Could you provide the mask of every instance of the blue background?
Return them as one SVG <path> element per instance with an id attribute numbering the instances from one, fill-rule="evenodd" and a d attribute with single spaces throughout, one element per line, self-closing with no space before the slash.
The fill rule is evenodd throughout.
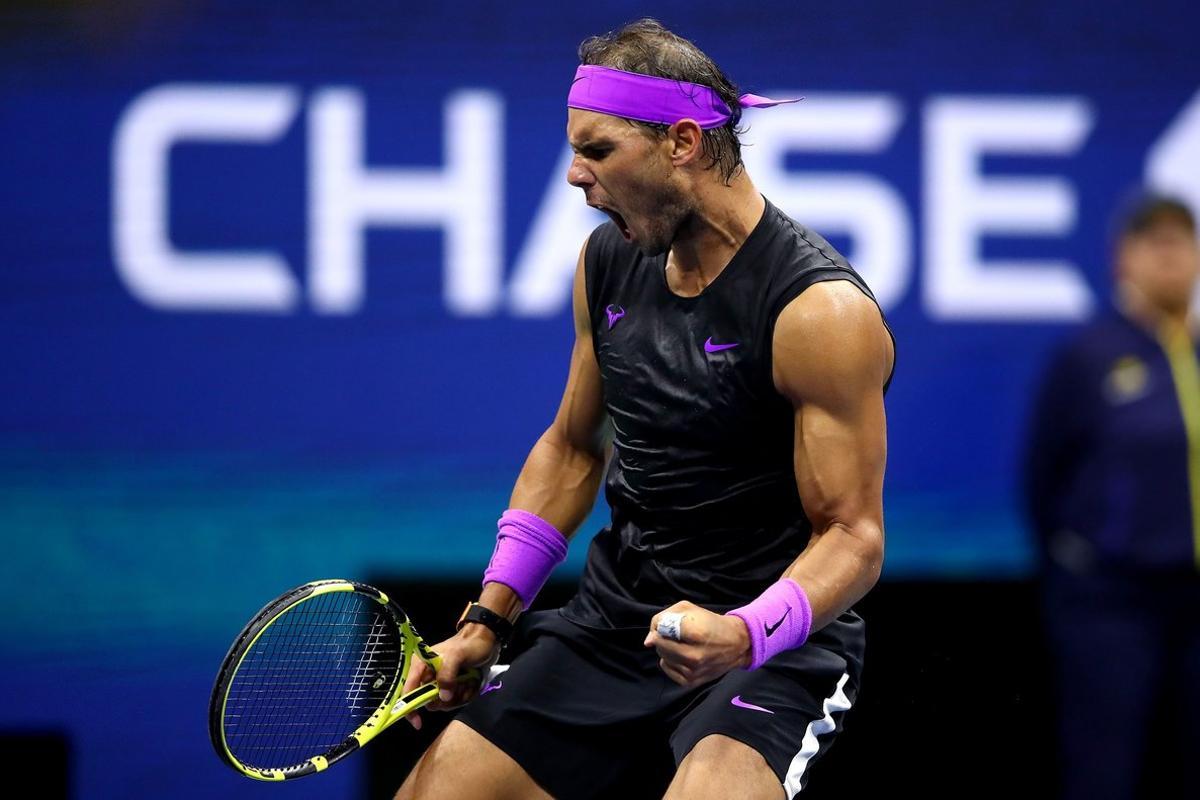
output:
<path id="1" fill-rule="evenodd" d="M 795 4 L 608 3 L 592 8 L 552 3 L 463 3 L 444 10 L 379 2 L 180 2 L 109 7 L 84 3 L 17 3 L 0 13 L 0 253 L 0 505 L 3 671 L 0 729 L 51 729 L 71 736 L 76 797 L 258 797 L 264 788 L 226 772 L 209 752 L 203 720 L 208 688 L 227 644 L 251 612 L 292 584 L 319 577 L 471 577 L 480 574 L 522 460 L 557 408 L 572 342 L 569 313 L 531 319 L 501 308 L 480 318 L 454 315 L 442 301 L 442 233 L 380 227 L 366 234 L 366 300 L 352 315 L 320 315 L 304 300 L 284 314 L 163 311 L 134 298 L 116 272 L 111 231 L 114 134 L 125 110 L 147 90 L 169 84 L 271 84 L 295 89 L 300 110 L 280 138 L 267 144 L 184 143 L 171 152 L 171 241 L 181 250 L 272 250 L 284 257 L 301 287 L 307 282 L 306 104 L 323 87 L 352 87 L 366 99 L 366 159 L 371 166 L 442 166 L 442 104 L 451 92 L 470 87 L 498 93 L 504 101 L 503 262 L 509 273 L 552 182 L 564 139 L 564 98 L 580 39 L 649 13 L 695 41 L 746 89 L 888 94 L 905 109 L 895 140 L 878 155 L 795 154 L 788 162 L 795 170 L 860 170 L 885 181 L 904 199 L 913 233 L 913 281 L 888 315 L 899 342 L 898 372 L 890 394 L 886 579 L 1015 577 L 1027 574 L 1032 561 L 1014 490 L 1025 416 L 1037 371 L 1068 322 L 938 322 L 923 305 L 922 112 L 938 96 L 1080 97 L 1093 110 L 1093 126 L 1078 151 L 1063 157 L 987 159 L 988 175 L 1063 176 L 1075 193 L 1079 218 L 1067 236 L 987 238 L 986 258 L 1061 258 L 1076 264 L 1100 304 L 1109 296 L 1108 225 L 1114 202 L 1143 178 L 1146 152 L 1200 87 L 1196 4 L 1079 2 Z M 350 765 L 282 790 L 290 796 L 358 797 L 361 775 Z M 578 572 L 588 538 L 607 518 L 603 501 L 579 533 L 563 575 Z"/>

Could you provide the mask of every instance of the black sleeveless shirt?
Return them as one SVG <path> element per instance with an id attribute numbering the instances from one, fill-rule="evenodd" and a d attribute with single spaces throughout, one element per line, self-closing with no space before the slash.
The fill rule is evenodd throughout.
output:
<path id="1" fill-rule="evenodd" d="M 578 593 L 560 610 L 564 617 L 595 628 L 646 627 L 654 612 L 683 599 L 721 613 L 750 601 L 776 580 L 807 545 L 812 529 L 799 499 L 793 463 L 794 415 L 792 404 L 773 385 L 771 344 L 775 320 L 787 303 L 817 281 L 848 280 L 874 300 L 864 281 L 825 239 L 791 219 L 767 200 L 762 217 L 730 262 L 698 296 L 684 298 L 669 289 L 665 272 L 666 256 L 646 257 L 610 221 L 592 232 L 585 250 L 585 283 L 595 354 L 602 377 L 604 402 L 613 426 L 613 452 L 604 481 L 612 521 L 593 538 Z"/>

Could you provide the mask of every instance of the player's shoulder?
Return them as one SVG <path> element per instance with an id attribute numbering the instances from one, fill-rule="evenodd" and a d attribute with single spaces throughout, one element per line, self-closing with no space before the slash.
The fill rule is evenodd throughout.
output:
<path id="1" fill-rule="evenodd" d="M 847 259 L 827 240 L 815 230 L 794 218 L 767 200 L 765 212 L 768 216 L 767 223 L 772 229 L 773 234 L 768 245 L 770 256 L 787 272 L 796 270 L 829 269 L 853 270 Z"/>
<path id="2" fill-rule="evenodd" d="M 787 304 L 779 315 L 772 333 L 772 369 L 776 377 L 790 375 L 781 379 L 793 387 L 826 381 L 847 381 L 846 388 L 881 385 L 885 394 L 890 387 L 895 367 L 895 342 L 875 302 L 848 281 L 830 280 L 814 284 Z M 784 392 L 794 401 L 800 394 Z"/>
<path id="3" fill-rule="evenodd" d="M 891 382 L 895 357 L 894 344 L 874 302 L 849 282 L 830 280 L 814 284 L 788 304 L 779 316 L 772 334 L 772 369 L 777 388 L 793 402 L 820 397 L 846 397 L 861 391 L 887 390 Z"/>
<path id="4" fill-rule="evenodd" d="M 773 243 L 781 266 L 774 270 L 770 307 L 773 315 L 772 345 L 773 361 L 777 369 L 786 369 L 789 362 L 813 365 L 816 375 L 841 375 L 843 370 L 872 376 L 881 369 L 885 393 L 890 385 L 895 362 L 895 342 L 876 299 L 867 284 L 842 255 L 820 234 L 775 208 L 778 235 Z"/>
<path id="5" fill-rule="evenodd" d="M 829 282 L 837 285 L 818 290 L 817 294 L 848 298 L 846 302 L 857 306 L 859 298 L 853 297 L 848 290 L 863 296 L 873 306 L 877 301 L 870 288 L 845 257 L 818 232 L 790 216 L 768 201 L 767 213 L 771 215 L 769 223 L 773 230 L 762 256 L 767 308 L 773 326 L 783 309 L 798 302 L 815 288 Z M 811 297 L 802 302 L 809 304 Z"/>
<path id="6" fill-rule="evenodd" d="M 815 334 L 825 335 L 847 330 L 851 325 L 855 329 L 863 325 L 876 326 L 880 321 L 881 315 L 875 302 L 850 281 L 825 280 L 814 283 L 784 306 L 776 322 L 776 328 L 780 333 Z"/>
<path id="7" fill-rule="evenodd" d="M 841 253 L 816 231 L 791 217 L 768 201 L 767 211 L 773 218 L 770 222 L 775 230 L 767 254 L 770 265 L 767 292 L 772 324 L 778 325 L 786 308 L 791 326 L 808 322 L 812 324 L 834 324 L 848 317 L 874 319 L 881 315 L 876 299 L 867 284 Z"/>

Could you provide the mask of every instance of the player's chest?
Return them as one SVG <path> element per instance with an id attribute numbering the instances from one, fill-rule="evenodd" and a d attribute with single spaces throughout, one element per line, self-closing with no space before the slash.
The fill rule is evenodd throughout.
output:
<path id="1" fill-rule="evenodd" d="M 603 382 L 606 402 L 617 415 L 632 414 L 641 418 L 706 419 L 711 423 L 723 422 L 736 428 L 738 416 L 753 412 L 755 404 L 767 400 L 773 391 L 770 382 L 770 346 L 757 315 L 710 296 L 693 303 L 640 301 L 636 297 L 606 304 L 594 332 L 597 358 Z"/>

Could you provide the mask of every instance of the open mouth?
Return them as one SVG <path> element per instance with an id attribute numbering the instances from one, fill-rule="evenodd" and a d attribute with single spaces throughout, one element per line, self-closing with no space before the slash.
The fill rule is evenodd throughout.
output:
<path id="1" fill-rule="evenodd" d="M 611 209 L 601 205 L 593 205 L 592 207 L 596 208 L 605 213 L 616 224 L 626 241 L 632 241 L 632 236 L 630 230 L 623 217 L 617 212 Z"/>

